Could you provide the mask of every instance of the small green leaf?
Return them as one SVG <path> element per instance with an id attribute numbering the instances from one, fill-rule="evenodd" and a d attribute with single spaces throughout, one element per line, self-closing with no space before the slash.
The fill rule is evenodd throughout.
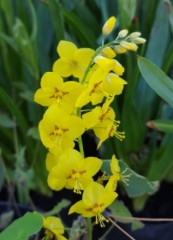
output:
<path id="1" fill-rule="evenodd" d="M 124 183 L 123 184 L 124 187 L 129 197 L 131 198 L 135 197 L 140 196 L 146 193 L 148 194 L 152 194 L 158 190 L 159 184 L 157 181 L 150 181 L 146 178 L 143 176 L 138 174 L 131 169 L 129 167 L 123 160 L 119 160 L 119 164 L 120 166 L 121 172 L 124 172 L 124 175 L 130 175 L 128 183 L 128 185 Z M 107 172 L 106 173 L 109 175 L 111 174 L 110 169 L 110 160 L 104 160 L 102 166 L 102 170 Z"/>
<path id="2" fill-rule="evenodd" d="M 44 213 L 44 214 L 42 215 L 47 216 L 53 215 L 58 213 L 64 208 L 68 207 L 70 203 L 71 202 L 65 199 L 62 199 L 56 206 L 55 205 L 53 209 L 49 211 Z"/>
<path id="3" fill-rule="evenodd" d="M 145 225 L 141 222 L 136 220 L 134 220 L 132 215 L 128 208 L 126 207 L 122 201 L 117 200 L 109 207 L 111 210 L 111 212 L 115 219 L 120 222 L 125 223 L 132 223 L 131 228 L 132 226 L 132 230 L 136 230 L 141 228 Z"/>
<path id="4" fill-rule="evenodd" d="M 173 133 L 173 120 L 167 120 L 157 119 L 159 120 L 154 120 L 147 122 L 147 126 L 154 129 L 167 133 Z"/>
<path id="5" fill-rule="evenodd" d="M 41 229 L 43 221 L 43 218 L 41 214 L 34 212 L 35 213 L 28 212 L 22 217 L 16 220 L 0 234 L 0 240 L 7 240 L 14 239 L 14 235 L 15 236 L 15 240 L 28 240 L 29 237 L 37 233 Z"/>
<path id="6" fill-rule="evenodd" d="M 11 118 L 10 120 L 10 117 L 8 115 L 2 112 L 0 112 L 0 126 L 7 128 L 12 128 L 16 126 L 15 120 L 14 122 Z"/>
<path id="7" fill-rule="evenodd" d="M 173 81 L 160 69 L 154 64 L 148 60 L 142 57 L 138 57 L 138 65 L 141 73 L 145 80 L 152 89 L 161 97 L 172 107 L 173 107 Z"/>

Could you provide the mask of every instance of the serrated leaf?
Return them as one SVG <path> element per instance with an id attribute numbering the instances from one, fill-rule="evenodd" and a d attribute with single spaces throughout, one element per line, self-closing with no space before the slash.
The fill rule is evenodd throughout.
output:
<path id="1" fill-rule="evenodd" d="M 128 185 L 124 183 L 123 184 L 124 187 L 128 196 L 131 198 L 135 197 L 140 196 L 146 193 L 148 194 L 152 194 L 158 190 L 159 184 L 157 181 L 150 181 L 146 178 L 144 176 L 140 175 L 132 170 L 123 160 L 119 160 L 119 162 L 120 168 L 122 173 L 123 171 L 125 175 L 130 175 L 128 183 Z M 104 172 L 105 170 L 107 174 L 110 174 L 110 160 L 104 160 L 102 165 L 102 169 Z"/>
<path id="2" fill-rule="evenodd" d="M 154 64 L 150 61 L 142 57 L 138 57 L 138 65 L 141 73 L 143 77 L 149 86 L 172 107 L 173 107 L 173 81 L 160 69 Z"/>
<path id="3" fill-rule="evenodd" d="M 14 239 L 14 235 L 15 236 L 15 240 L 28 240 L 29 237 L 35 234 L 41 229 L 43 221 L 43 218 L 41 214 L 34 212 L 35 213 L 28 212 L 22 217 L 16 220 L 0 234 L 0 239 L 3 240 L 7 240 Z"/>

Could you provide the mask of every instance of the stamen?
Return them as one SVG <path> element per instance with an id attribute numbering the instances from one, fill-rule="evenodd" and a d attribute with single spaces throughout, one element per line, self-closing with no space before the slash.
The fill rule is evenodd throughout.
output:
<path id="1" fill-rule="evenodd" d="M 101 227 L 105 227 L 105 225 L 104 221 L 107 222 L 109 222 L 109 220 L 104 217 L 101 213 L 99 213 L 95 216 L 96 218 L 96 224 L 100 224 Z"/>

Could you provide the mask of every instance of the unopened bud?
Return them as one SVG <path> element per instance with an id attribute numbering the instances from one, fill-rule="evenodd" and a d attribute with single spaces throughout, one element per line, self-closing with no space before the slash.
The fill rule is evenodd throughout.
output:
<path id="1" fill-rule="evenodd" d="M 107 35 L 111 33 L 114 27 L 116 22 L 116 18 L 113 16 L 111 17 L 107 20 L 103 26 L 102 30 L 102 34 L 105 35 Z"/>
<path id="2" fill-rule="evenodd" d="M 113 47 L 115 48 L 113 48 L 115 52 L 115 53 L 119 54 L 123 54 L 128 50 L 123 47 L 119 45 L 116 46 Z"/>
<path id="3" fill-rule="evenodd" d="M 138 37 L 136 38 L 132 41 L 136 44 L 142 44 L 146 42 L 146 39 L 145 39 L 141 37 Z"/>
<path id="4" fill-rule="evenodd" d="M 133 33 L 129 34 L 128 38 L 136 38 L 141 36 L 141 33 L 139 32 L 131 32 Z"/>
<path id="5" fill-rule="evenodd" d="M 107 46 L 108 47 L 106 47 L 101 50 L 101 54 L 105 57 L 110 58 L 114 58 L 116 55 L 114 51 L 113 52 L 112 48 Z"/>
<path id="6" fill-rule="evenodd" d="M 128 50 L 136 51 L 138 47 L 135 43 L 125 41 L 121 41 L 120 44 L 121 46 Z"/>
<path id="7" fill-rule="evenodd" d="M 126 29 L 122 30 L 118 33 L 117 39 L 121 38 L 125 38 L 127 36 L 128 32 L 128 30 Z"/>

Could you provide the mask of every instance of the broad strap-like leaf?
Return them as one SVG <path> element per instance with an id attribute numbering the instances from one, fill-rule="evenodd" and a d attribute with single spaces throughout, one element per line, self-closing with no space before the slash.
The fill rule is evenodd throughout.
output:
<path id="1" fill-rule="evenodd" d="M 138 57 L 138 65 L 141 73 L 143 77 L 149 86 L 161 97 L 172 107 L 173 107 L 173 82 L 163 71 L 150 61 L 142 57 Z"/>

